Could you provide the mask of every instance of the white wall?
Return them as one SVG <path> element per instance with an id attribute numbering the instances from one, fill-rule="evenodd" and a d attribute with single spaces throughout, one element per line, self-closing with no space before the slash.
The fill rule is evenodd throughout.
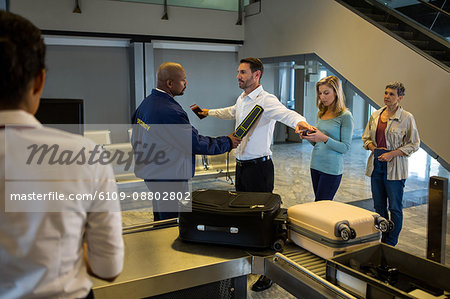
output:
<path id="1" fill-rule="evenodd" d="M 130 102 L 130 85 L 128 48 L 116 47 L 94 47 L 72 46 L 47 46 L 46 64 L 47 70 L 46 83 L 42 97 L 48 98 L 84 99 L 84 121 L 88 124 L 129 124 L 131 119 Z M 105 107 L 109 107 L 108 113 L 104 113 Z"/>
<path id="2" fill-rule="evenodd" d="M 177 7 L 168 7 L 169 20 L 161 20 L 163 13 L 163 5 L 158 5 L 107 0 L 88 0 L 80 1 L 82 14 L 72 13 L 74 6 L 74 0 L 12 0 L 10 4 L 10 10 L 27 18 L 41 29 L 54 30 L 83 31 L 94 32 L 173 36 L 205 38 L 243 40 L 244 36 L 243 26 L 235 25 L 238 16 L 237 12 Z"/>
<path id="3" fill-rule="evenodd" d="M 450 161 L 449 135 L 447 131 L 450 126 L 450 100 L 450 74 L 431 63 L 423 57 L 333 0 L 263 0 L 262 13 L 245 19 L 245 43 L 242 51 L 244 56 L 271 57 L 309 53 L 316 53 L 365 94 L 382 107 L 385 83 L 395 80 L 402 81 L 406 87 L 406 95 L 402 103 L 405 109 L 414 114 L 422 141 L 446 161 Z"/>

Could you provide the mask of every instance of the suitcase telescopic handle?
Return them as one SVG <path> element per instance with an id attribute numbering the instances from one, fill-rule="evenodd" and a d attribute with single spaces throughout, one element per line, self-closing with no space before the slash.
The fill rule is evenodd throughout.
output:
<path id="1" fill-rule="evenodd" d="M 240 230 L 236 227 L 221 227 L 215 226 L 201 225 L 197 225 L 197 230 L 200 231 L 212 231 L 229 233 L 233 234 L 237 234 L 239 231 Z"/>

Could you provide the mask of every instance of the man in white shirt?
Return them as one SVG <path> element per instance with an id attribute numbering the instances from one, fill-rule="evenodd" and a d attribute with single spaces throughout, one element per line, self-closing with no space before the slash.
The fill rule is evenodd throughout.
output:
<path id="1" fill-rule="evenodd" d="M 235 105 L 220 109 L 203 109 L 202 115 L 208 115 L 224 119 L 235 119 L 236 125 L 236 129 L 252 109 L 257 105 L 262 106 L 264 110 L 262 114 L 258 120 L 236 149 L 236 191 L 255 192 L 272 192 L 274 187 L 274 167 L 271 158 L 272 153 L 270 147 L 272 140 L 275 123 L 279 121 L 292 128 L 301 129 L 313 130 L 304 117 L 294 111 L 288 109 L 273 95 L 265 91 L 260 84 L 260 80 L 263 74 L 264 68 L 262 62 L 257 58 L 245 58 L 240 61 L 237 76 L 239 87 L 245 91 L 238 97 Z M 256 291 L 261 291 L 271 286 L 271 281 L 262 275 L 256 284 L 252 287 Z"/>
<path id="2" fill-rule="evenodd" d="M 257 192 L 272 192 L 274 187 L 274 173 L 273 164 L 271 158 L 272 153 L 270 147 L 272 140 L 275 123 L 279 121 L 292 128 L 312 129 L 304 117 L 294 111 L 288 109 L 273 95 L 265 91 L 259 82 L 264 70 L 262 62 L 257 58 L 241 59 L 237 76 L 239 87 L 245 91 L 238 97 L 235 105 L 220 109 L 203 109 L 202 115 L 208 115 L 224 119 L 235 119 L 236 127 L 242 122 L 255 105 L 259 105 L 263 107 L 264 111 L 259 119 L 248 133 L 242 140 L 241 144 L 237 147 L 235 155 L 237 159 L 236 172 L 236 191 Z"/>
<path id="3" fill-rule="evenodd" d="M 74 200 L 78 196 L 87 196 L 101 193 L 105 196 L 117 191 L 111 166 L 88 162 L 80 156 L 70 164 L 68 155 L 95 152 L 93 162 L 100 156 L 101 151 L 97 151 L 94 143 L 80 136 L 42 126 L 34 116 L 38 108 L 45 80 L 45 46 L 39 30 L 27 20 L 17 15 L 0 10 L 0 213 L 0 298 L 93 298 L 92 285 L 88 273 L 106 280 L 113 280 L 122 271 L 124 250 L 122 236 L 120 206 L 118 201 Z M 30 155 L 34 147 L 55 146 L 55 155 L 59 154 L 57 162 L 50 163 L 54 156 L 41 151 L 35 155 Z"/>

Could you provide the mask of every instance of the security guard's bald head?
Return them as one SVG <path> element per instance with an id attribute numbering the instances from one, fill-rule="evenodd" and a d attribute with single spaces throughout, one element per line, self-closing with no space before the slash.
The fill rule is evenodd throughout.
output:
<path id="1" fill-rule="evenodd" d="M 157 87 L 162 90 L 163 90 L 172 95 L 172 97 L 183 94 L 187 84 L 186 78 L 186 74 L 184 68 L 180 64 L 172 62 L 165 62 L 159 66 L 157 73 Z"/>

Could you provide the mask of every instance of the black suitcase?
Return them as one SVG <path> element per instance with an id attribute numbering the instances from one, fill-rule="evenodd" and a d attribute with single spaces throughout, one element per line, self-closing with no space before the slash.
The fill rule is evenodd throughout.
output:
<path id="1" fill-rule="evenodd" d="M 253 248 L 266 248 L 271 247 L 276 250 L 282 250 L 286 236 L 286 210 L 280 209 L 281 199 L 279 195 L 271 193 L 245 192 L 236 192 L 216 190 L 200 190 L 192 192 L 192 212 L 181 212 L 179 216 L 179 236 L 181 240 L 188 241 L 241 246 Z"/>

